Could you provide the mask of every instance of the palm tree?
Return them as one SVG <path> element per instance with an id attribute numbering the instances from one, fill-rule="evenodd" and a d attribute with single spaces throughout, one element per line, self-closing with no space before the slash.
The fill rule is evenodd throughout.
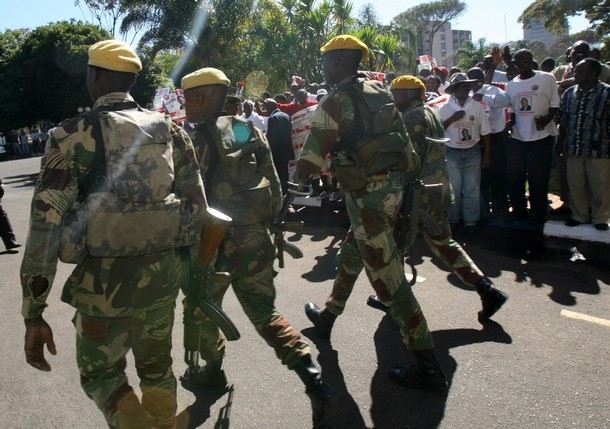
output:
<path id="1" fill-rule="evenodd" d="M 394 59 L 402 50 L 400 40 L 397 36 L 389 34 L 379 34 L 375 40 L 375 44 L 377 49 L 377 53 L 379 54 L 377 64 L 377 69 L 382 72 L 395 70 Z"/>
<path id="2" fill-rule="evenodd" d="M 375 62 L 376 58 L 375 59 L 374 51 L 376 48 L 376 41 L 380 34 L 376 28 L 372 27 L 362 27 L 352 32 L 352 36 L 353 35 L 366 44 L 369 49 L 369 58 L 363 58 L 362 63 L 366 65 L 370 70 L 374 69 Z"/>
<path id="3" fill-rule="evenodd" d="M 343 34 L 346 32 L 346 28 L 350 26 L 353 21 L 351 15 L 353 7 L 352 3 L 346 0 L 333 0 L 332 10 L 337 26 L 337 30 L 338 34 Z"/>

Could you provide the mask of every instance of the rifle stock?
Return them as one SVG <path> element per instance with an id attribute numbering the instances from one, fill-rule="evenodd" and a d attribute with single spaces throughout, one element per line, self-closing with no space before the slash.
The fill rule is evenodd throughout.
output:
<path id="1" fill-rule="evenodd" d="M 197 257 L 197 262 L 200 267 L 207 267 L 214 257 L 218 248 L 224 239 L 227 230 L 232 220 L 229 216 L 213 208 L 207 208 L 202 227 L 198 258 Z"/>

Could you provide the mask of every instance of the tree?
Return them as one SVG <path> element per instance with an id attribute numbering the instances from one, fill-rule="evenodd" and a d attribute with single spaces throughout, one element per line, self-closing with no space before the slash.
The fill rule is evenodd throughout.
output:
<path id="1" fill-rule="evenodd" d="M 366 3 L 361 9 L 358 18 L 358 23 L 360 27 L 366 27 L 379 28 L 381 25 L 375 8 L 372 3 Z"/>
<path id="2" fill-rule="evenodd" d="M 610 1 L 606 0 L 535 0 L 525 9 L 519 18 L 519 22 L 527 24 L 534 20 L 544 22 L 545 28 L 556 33 L 562 33 L 568 26 L 568 18 L 583 13 L 589 21 L 591 25 L 591 30 L 595 31 L 598 37 L 606 37 L 610 32 Z"/>
<path id="3" fill-rule="evenodd" d="M 352 3 L 346 0 L 333 0 L 331 9 L 335 19 L 337 32 L 339 34 L 344 34 L 349 27 L 353 21 L 351 15 L 353 7 Z"/>
<path id="4" fill-rule="evenodd" d="M 456 51 L 457 66 L 463 70 L 467 70 L 473 67 L 478 63 L 482 61 L 487 54 L 491 51 L 491 46 L 486 43 L 486 39 L 482 38 L 475 43 L 469 40 L 464 42 L 462 46 Z"/>
<path id="5" fill-rule="evenodd" d="M 434 37 L 438 31 L 465 11 L 466 5 L 463 1 L 457 0 L 439 0 L 427 3 L 423 3 L 413 7 L 395 17 L 392 23 L 395 28 L 400 32 L 404 29 L 415 29 L 417 34 L 420 38 L 420 47 L 425 52 L 418 52 L 418 54 L 431 53 L 433 44 Z"/>
<path id="6" fill-rule="evenodd" d="M 13 128 L 32 125 L 32 123 L 45 119 L 49 119 L 56 122 L 74 115 L 78 107 L 89 106 L 91 102 L 86 88 L 85 79 L 88 49 L 91 44 L 110 37 L 108 33 L 97 26 L 74 21 L 64 21 L 39 27 L 18 37 L 24 37 L 17 49 L 0 68 L 0 80 L 3 84 L 3 98 L 5 102 L 0 104 L 0 128 Z"/>
<path id="7" fill-rule="evenodd" d="M 116 38 L 119 34 L 123 37 L 127 34 L 120 31 L 120 24 L 125 15 L 126 11 L 124 6 L 120 0 L 75 0 L 75 5 L 80 6 L 83 4 L 87 7 L 92 17 L 98 25 L 109 33 L 112 38 Z"/>

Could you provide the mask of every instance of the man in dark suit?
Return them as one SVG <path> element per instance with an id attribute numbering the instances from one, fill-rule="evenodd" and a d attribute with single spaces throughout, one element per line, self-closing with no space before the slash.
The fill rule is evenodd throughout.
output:
<path id="1" fill-rule="evenodd" d="M 292 146 L 292 136 L 291 138 L 292 126 L 291 121 L 289 116 L 278 109 L 277 102 L 273 99 L 269 98 L 264 101 L 266 110 L 269 114 L 267 130 L 266 134 L 272 154 L 274 164 L 280 180 L 283 194 L 287 193 L 288 185 L 288 164 L 290 160 L 294 159 L 294 152 Z"/>
<path id="2" fill-rule="evenodd" d="M 16 242 L 16 239 L 7 215 L 5 211 L 3 210 L 1 200 L 4 194 L 4 188 L 2 183 L 2 179 L 0 179 L 0 237 L 4 243 L 6 250 L 16 249 L 22 245 Z"/>

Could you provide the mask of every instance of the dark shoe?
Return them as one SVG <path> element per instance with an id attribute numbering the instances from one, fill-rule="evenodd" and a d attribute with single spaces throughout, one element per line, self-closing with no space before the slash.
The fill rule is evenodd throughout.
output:
<path id="1" fill-rule="evenodd" d="M 390 307 L 381 302 L 376 295 L 370 295 L 367 300 L 367 305 L 371 307 L 382 311 L 387 312 L 390 310 Z"/>
<path id="2" fill-rule="evenodd" d="M 329 423 L 334 416 L 339 412 L 342 406 L 342 396 L 334 389 L 320 379 L 319 377 L 307 387 L 306 393 L 310 398 L 312 409 L 312 420 L 314 429 L 330 427 Z"/>
<path id="3" fill-rule="evenodd" d="M 404 367 L 395 367 L 390 370 L 388 375 L 390 380 L 398 384 L 408 387 L 418 389 L 436 391 L 446 391 L 448 387 L 446 377 L 434 355 L 434 350 L 428 350 L 424 351 L 413 351 L 417 360 L 417 364 L 412 366 L 408 369 Z"/>
<path id="4" fill-rule="evenodd" d="M 6 250 L 10 250 L 21 247 L 22 245 L 23 244 L 15 243 L 10 243 L 10 244 L 6 246 Z"/>
<path id="5" fill-rule="evenodd" d="M 196 392 L 204 390 L 209 390 L 217 392 L 226 392 L 228 389 L 228 384 L 225 372 L 220 368 L 211 369 L 207 367 L 194 366 L 190 366 L 180 378 L 181 385 L 187 390 L 195 393 Z"/>
<path id="6" fill-rule="evenodd" d="M 500 309 L 508 299 L 507 295 L 501 291 L 495 288 L 493 284 L 489 278 L 483 277 L 476 286 L 478 294 L 480 295 L 482 303 L 482 309 L 478 314 L 478 319 L 480 323 L 484 323 Z"/>
<path id="7" fill-rule="evenodd" d="M 316 330 L 318 337 L 322 339 L 329 339 L 331 331 L 337 316 L 331 313 L 326 309 L 321 311 L 316 304 L 310 302 L 305 305 L 305 312 L 307 317 L 313 324 Z"/>
<path id="8" fill-rule="evenodd" d="M 562 205 L 552 210 L 552 213 L 556 215 L 567 214 L 571 212 L 571 211 L 568 204 L 564 203 L 562 203 Z"/>
<path id="9" fill-rule="evenodd" d="M 464 233 L 471 236 L 476 235 L 477 230 L 476 225 L 465 225 L 464 228 Z"/>
<path id="10" fill-rule="evenodd" d="M 608 231 L 610 228 L 608 224 L 606 223 L 599 223 L 594 225 L 595 229 L 602 231 Z"/>
<path id="11" fill-rule="evenodd" d="M 566 226 L 573 227 L 580 225 L 581 225 L 581 222 L 574 220 L 576 219 L 570 218 L 565 223 Z"/>

